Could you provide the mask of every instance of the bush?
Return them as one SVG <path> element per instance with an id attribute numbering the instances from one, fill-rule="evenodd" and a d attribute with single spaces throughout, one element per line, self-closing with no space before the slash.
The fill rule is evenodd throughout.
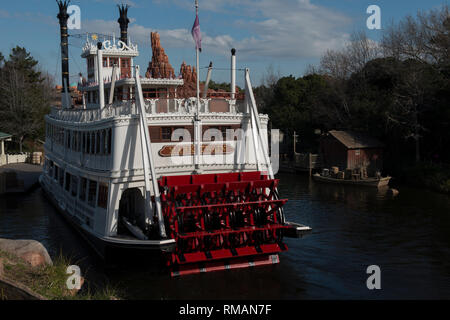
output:
<path id="1" fill-rule="evenodd" d="M 432 163 L 420 163 L 410 167 L 404 169 L 400 177 L 405 182 L 416 186 L 428 188 L 439 192 L 446 193 L 450 194 L 450 169 L 445 166 Z"/>

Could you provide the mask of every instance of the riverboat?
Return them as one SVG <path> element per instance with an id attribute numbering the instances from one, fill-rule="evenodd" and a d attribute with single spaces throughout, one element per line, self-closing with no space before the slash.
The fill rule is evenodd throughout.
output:
<path id="1" fill-rule="evenodd" d="M 299 238 L 311 231 L 310 227 L 286 221 L 283 206 L 287 200 L 281 198 L 277 190 L 279 182 L 274 176 L 268 152 L 267 115 L 258 113 L 251 85 L 249 70 L 245 69 L 245 96 L 241 100 L 235 92 L 236 66 L 236 51 L 232 49 L 231 66 L 231 93 L 226 97 L 215 98 L 206 96 L 178 97 L 176 89 L 183 85 L 183 79 L 143 77 L 134 60 L 139 54 L 138 45 L 131 42 L 127 35 L 128 21 L 128 6 L 119 6 L 121 37 L 100 41 L 96 37 L 87 35 L 81 55 L 87 62 L 87 78 L 78 84 L 78 89 L 82 94 L 82 104 L 75 105 L 69 94 L 68 33 L 67 1 L 58 1 L 61 32 L 62 72 L 62 107 L 55 107 L 45 116 L 46 130 L 44 170 L 40 178 L 42 188 L 57 208 L 81 233 L 102 257 L 114 252 L 113 248 L 146 250 L 160 255 L 170 269 L 173 276 L 278 263 L 280 253 L 288 249 L 283 237 Z"/>

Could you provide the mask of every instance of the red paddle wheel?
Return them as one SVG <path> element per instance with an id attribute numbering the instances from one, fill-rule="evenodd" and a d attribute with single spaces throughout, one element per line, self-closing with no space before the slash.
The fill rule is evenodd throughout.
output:
<path id="1" fill-rule="evenodd" d="M 264 264 L 279 263 L 278 253 L 287 250 L 287 246 L 282 242 L 284 233 L 291 233 L 293 226 L 285 224 L 282 209 L 287 200 L 278 198 L 276 189 L 279 181 L 275 179 L 271 179 L 259 172 L 240 172 L 233 173 L 173 176 L 162 177 L 158 182 L 160 188 L 162 209 L 168 237 L 176 240 L 176 250 L 167 256 L 167 265 L 171 267 L 173 276 L 224 269 L 240 268 Z"/>

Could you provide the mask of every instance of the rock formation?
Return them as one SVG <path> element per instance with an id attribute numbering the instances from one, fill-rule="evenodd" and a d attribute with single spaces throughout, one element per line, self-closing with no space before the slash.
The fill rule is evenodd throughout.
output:
<path id="1" fill-rule="evenodd" d="M 196 97 L 196 87 L 197 77 L 196 68 L 192 66 L 188 65 L 183 61 L 183 62 L 180 68 L 180 77 L 184 80 L 184 84 L 177 88 L 177 96 L 180 98 Z M 200 91 L 202 92 L 204 85 L 200 83 Z"/>
<path id="2" fill-rule="evenodd" d="M 0 239 L 0 250 L 13 254 L 21 258 L 27 262 L 33 267 L 47 264 L 52 265 L 52 261 L 46 249 L 40 242 L 33 240 L 20 240 Z"/>
<path id="3" fill-rule="evenodd" d="M 168 56 L 166 55 L 164 50 L 160 42 L 160 35 L 156 32 L 151 32 L 151 37 L 150 35 L 151 40 L 152 50 L 152 59 L 147 70 L 146 75 L 147 78 L 175 78 L 174 70 L 169 62 Z"/>
<path id="4" fill-rule="evenodd" d="M 196 86 L 197 77 L 196 68 L 189 65 L 187 65 L 183 60 L 183 62 L 180 68 L 180 74 L 183 79 L 185 83 L 194 83 Z"/>

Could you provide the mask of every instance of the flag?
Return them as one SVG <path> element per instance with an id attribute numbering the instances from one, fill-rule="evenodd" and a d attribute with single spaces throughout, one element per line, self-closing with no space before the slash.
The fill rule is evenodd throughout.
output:
<path id="1" fill-rule="evenodd" d="M 196 15 L 196 17 L 191 33 L 196 44 L 196 48 L 198 48 L 201 53 L 201 35 L 199 21 L 198 15 Z"/>

